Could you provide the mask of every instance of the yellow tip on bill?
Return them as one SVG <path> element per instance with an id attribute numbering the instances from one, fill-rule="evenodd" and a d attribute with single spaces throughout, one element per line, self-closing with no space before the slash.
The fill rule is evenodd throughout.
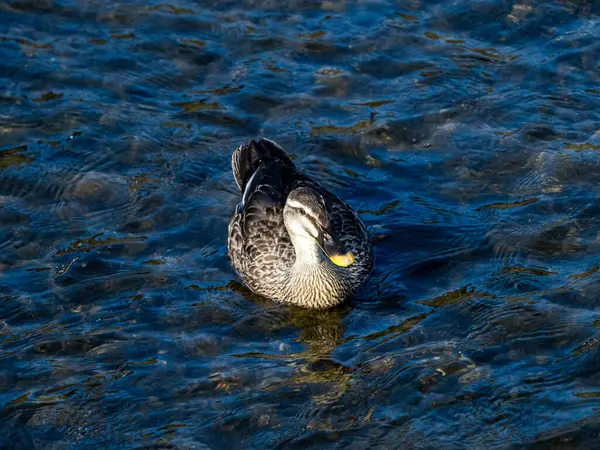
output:
<path id="1" fill-rule="evenodd" d="M 350 252 L 348 252 L 348 253 L 340 255 L 331 256 L 330 259 L 332 262 L 338 266 L 343 267 L 347 267 L 351 265 L 355 262 L 354 255 Z"/>

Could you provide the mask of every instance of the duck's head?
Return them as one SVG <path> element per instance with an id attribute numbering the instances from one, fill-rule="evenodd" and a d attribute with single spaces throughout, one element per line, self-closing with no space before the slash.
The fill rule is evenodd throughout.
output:
<path id="1" fill-rule="evenodd" d="M 350 252 L 345 250 L 333 232 L 330 218 L 325 201 L 321 195 L 314 189 L 308 186 L 302 186 L 292 190 L 288 196 L 284 210 L 284 219 L 285 225 L 295 247 L 297 255 L 302 254 L 308 257 L 313 257 L 320 252 L 338 266 L 347 267 L 354 263 L 354 255 Z"/>

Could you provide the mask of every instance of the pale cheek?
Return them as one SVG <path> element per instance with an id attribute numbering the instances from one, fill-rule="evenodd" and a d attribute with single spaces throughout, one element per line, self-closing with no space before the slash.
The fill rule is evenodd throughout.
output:
<path id="1" fill-rule="evenodd" d="M 305 224 L 306 232 L 307 232 L 313 237 L 318 235 L 318 232 L 313 223 L 306 220 L 305 219 Z"/>
<path id="2" fill-rule="evenodd" d="M 308 220 L 303 218 L 299 221 L 294 221 L 289 225 L 288 230 L 291 234 L 298 236 L 306 237 L 308 238 L 312 238 L 318 234 L 317 230 L 313 224 Z"/>
<path id="3" fill-rule="evenodd" d="M 302 225 L 300 223 L 296 222 L 292 222 L 290 225 L 289 230 L 290 233 L 295 235 L 302 236 L 306 236 L 306 232 Z"/>

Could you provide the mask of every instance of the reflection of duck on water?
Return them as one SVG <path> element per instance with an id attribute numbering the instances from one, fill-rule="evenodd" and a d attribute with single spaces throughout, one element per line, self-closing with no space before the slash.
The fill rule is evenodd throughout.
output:
<path id="1" fill-rule="evenodd" d="M 311 308 L 326 308 L 340 303 L 354 292 L 365 281 L 373 265 L 373 250 L 365 227 L 352 208 L 311 178 L 298 172 L 288 155 L 276 144 L 270 140 L 262 139 L 240 147 L 232 155 L 233 173 L 243 196 L 229 224 L 229 255 L 235 269 L 242 280 L 253 292 L 269 298 Z"/>
<path id="2" fill-rule="evenodd" d="M 286 306 L 275 304 L 260 296 L 255 294 L 243 285 L 236 281 L 231 281 L 226 285 L 209 289 L 214 290 L 235 292 L 247 300 L 262 306 L 255 314 L 248 315 L 236 325 L 240 332 L 249 332 L 253 335 L 268 333 L 277 333 L 281 330 L 291 327 L 298 328 L 299 334 L 297 341 L 306 346 L 307 350 L 301 354 L 295 354 L 294 357 L 301 356 L 313 361 L 322 357 L 329 358 L 331 351 L 344 342 L 345 325 L 344 320 L 351 308 L 347 305 L 341 305 L 337 307 L 328 309 L 307 309 L 302 307 Z"/>
<path id="3" fill-rule="evenodd" d="M 294 369 L 294 374 L 286 383 L 296 384 L 305 382 L 318 383 L 335 383 L 348 377 L 352 370 L 332 357 L 332 352 L 348 340 L 344 337 L 346 329 L 345 319 L 351 308 L 345 305 L 328 309 L 310 309 L 299 307 L 278 305 L 268 301 L 264 297 L 258 296 L 237 282 L 230 282 L 226 289 L 234 291 L 248 300 L 263 306 L 240 320 L 235 326 L 237 334 L 252 336 L 268 334 L 275 336 L 292 331 L 296 337 L 292 340 L 302 345 L 302 347 L 291 345 L 289 341 L 282 347 L 273 352 L 252 352 L 236 354 L 238 357 L 285 361 Z"/>

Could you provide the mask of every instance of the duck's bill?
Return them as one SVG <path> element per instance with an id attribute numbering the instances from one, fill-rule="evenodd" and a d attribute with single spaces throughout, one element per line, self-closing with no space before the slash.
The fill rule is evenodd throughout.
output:
<path id="1" fill-rule="evenodd" d="M 342 267 L 347 267 L 351 265 L 355 262 L 354 256 L 351 252 L 343 250 L 332 238 L 329 237 L 324 239 L 322 247 L 324 252 L 335 265 Z"/>

